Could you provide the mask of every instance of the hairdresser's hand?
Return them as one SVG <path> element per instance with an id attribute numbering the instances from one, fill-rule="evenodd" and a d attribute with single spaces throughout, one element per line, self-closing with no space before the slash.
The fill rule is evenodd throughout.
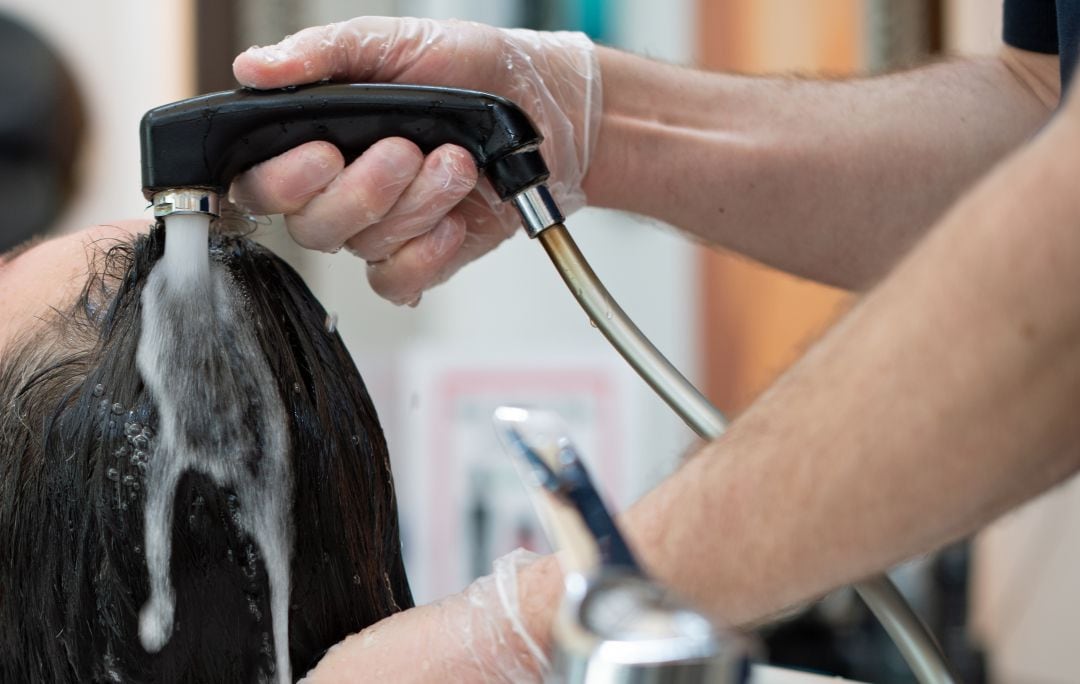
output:
<path id="1" fill-rule="evenodd" d="M 414 303 L 424 290 L 444 280 L 464 264 L 485 253 L 512 234 L 520 223 L 513 208 L 501 205 L 486 183 L 479 183 L 472 157 L 461 147 L 446 145 L 424 157 L 415 145 L 398 137 L 379 142 L 346 168 L 339 152 L 327 142 L 311 142 L 258 166 L 238 179 L 231 190 L 234 201 L 253 213 L 285 213 L 290 232 L 300 245 L 329 252 L 346 247 L 369 263 L 368 278 L 376 291 L 396 303 Z M 332 25 L 307 29 L 271 46 L 250 49 L 238 56 L 232 67 L 241 84 L 263 89 L 328 80 L 351 82 L 395 82 L 460 87 L 491 92 L 514 100 L 528 112 L 544 136 L 543 154 L 552 171 L 551 186 L 560 207 L 567 213 L 585 204 L 582 186 L 600 119 L 600 76 L 593 44 L 581 34 L 506 30 L 469 22 L 366 17 Z"/>
<path id="2" fill-rule="evenodd" d="M 317 667 L 302 680 L 307 684 L 350 684 L 363 681 L 428 682 L 538 682 L 548 665 L 544 650 L 557 597 L 551 593 L 561 588 L 561 574 L 552 557 L 539 557 L 520 550 L 496 560 L 493 574 L 476 581 L 462 593 L 434 603 L 397 614 L 331 648 Z"/>

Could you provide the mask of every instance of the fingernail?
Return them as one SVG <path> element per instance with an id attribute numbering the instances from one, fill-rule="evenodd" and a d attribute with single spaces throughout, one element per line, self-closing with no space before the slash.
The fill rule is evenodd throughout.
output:
<path id="1" fill-rule="evenodd" d="M 314 146 L 305 150 L 304 155 L 305 164 L 312 166 L 313 168 L 328 169 L 332 167 L 332 161 L 336 158 L 333 154 L 322 146 Z"/>
<path id="2" fill-rule="evenodd" d="M 418 294 L 415 298 L 405 304 L 411 308 L 416 308 L 420 303 L 422 298 L 422 294 Z"/>
<path id="3" fill-rule="evenodd" d="M 285 61 L 289 57 L 289 53 L 284 50 L 278 45 L 272 45 L 270 46 L 253 46 L 246 51 L 249 56 L 266 64 L 273 64 Z"/>
<path id="4" fill-rule="evenodd" d="M 460 173 L 459 167 L 453 155 L 446 155 L 442 157 L 440 165 L 441 185 L 443 189 L 449 188 L 455 176 Z"/>
<path id="5" fill-rule="evenodd" d="M 456 220 L 445 216 L 431 232 L 429 258 L 434 260 L 439 258 L 446 254 L 457 242 L 458 225 Z"/>
<path id="6" fill-rule="evenodd" d="M 468 166 L 472 161 L 458 154 L 449 154 L 442 157 L 441 169 L 444 174 L 443 183 L 443 188 L 447 188 L 456 181 L 463 182 L 469 171 Z"/>
<path id="7" fill-rule="evenodd" d="M 380 171 L 395 182 L 410 181 L 415 177 L 417 170 L 417 163 L 413 146 L 400 141 L 388 141 L 379 150 L 380 154 L 374 160 L 384 168 Z"/>

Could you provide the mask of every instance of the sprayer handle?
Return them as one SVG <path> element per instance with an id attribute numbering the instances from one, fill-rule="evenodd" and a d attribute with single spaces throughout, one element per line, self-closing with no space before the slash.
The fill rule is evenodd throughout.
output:
<path id="1" fill-rule="evenodd" d="M 550 173 L 538 150 L 542 138 L 524 112 L 513 103 L 501 97 L 477 91 L 427 86 L 388 84 L 320 84 L 278 90 L 241 89 L 205 95 L 157 107 L 145 113 L 141 125 L 143 191 L 148 199 L 161 190 L 180 188 L 207 188 L 223 194 L 235 177 L 251 167 L 306 142 L 321 140 L 335 144 L 349 162 L 383 137 L 401 136 L 415 143 L 426 153 L 447 142 L 467 148 L 503 200 L 545 181 Z"/>

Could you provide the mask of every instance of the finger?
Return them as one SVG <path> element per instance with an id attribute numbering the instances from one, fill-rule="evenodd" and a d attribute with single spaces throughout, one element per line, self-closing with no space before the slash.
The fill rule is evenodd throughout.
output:
<path id="1" fill-rule="evenodd" d="M 305 29 L 286 38 L 274 45 L 250 48 L 235 59 L 233 65 L 234 75 L 241 84 L 257 88 L 272 88 L 315 82 L 326 79 L 364 81 L 387 81 L 397 79 L 412 62 L 413 47 L 424 46 L 442 32 L 437 22 L 427 20 L 380 17 L 361 17 L 350 21 Z"/>
<path id="2" fill-rule="evenodd" d="M 347 247 L 360 257 L 370 262 L 380 261 L 389 257 L 408 241 L 432 229 L 446 214 L 472 191 L 478 179 L 478 172 L 471 154 L 463 148 L 445 144 L 429 154 L 420 172 L 385 217 L 377 224 L 359 233 L 347 242 Z"/>
<path id="3" fill-rule="evenodd" d="M 335 146 L 322 140 L 307 143 L 257 165 L 237 178 L 230 189 L 230 200 L 246 211 L 264 215 L 293 212 L 298 210 L 312 197 L 324 189 L 344 169 L 344 159 Z"/>
<path id="4" fill-rule="evenodd" d="M 429 287 L 448 277 L 465 265 L 487 253 L 514 234 L 520 225 L 520 220 L 512 206 L 499 200 L 489 185 L 481 185 L 455 209 L 454 213 L 462 217 L 468 227 L 468 232 L 465 239 L 445 266 L 439 278 L 429 283 Z"/>
<path id="5" fill-rule="evenodd" d="M 407 248 L 411 249 L 414 242 L 427 236 L 415 238 L 392 257 L 383 262 L 368 265 L 368 279 L 376 292 L 393 302 L 410 304 L 417 302 L 422 292 L 444 281 L 466 264 L 484 255 L 513 234 L 518 224 L 513 208 L 499 202 L 491 189 L 481 185 L 447 215 L 464 224 L 467 230 L 459 245 L 440 258 L 437 264 L 428 264 L 422 256 L 401 254 Z M 491 197 L 484 197 L 485 192 Z"/>
<path id="6" fill-rule="evenodd" d="M 313 198 L 301 209 L 287 218 L 287 225 L 296 243 L 308 248 L 325 251 L 333 251 L 342 247 L 350 237 L 383 218 L 394 205 L 419 171 L 424 161 L 423 155 L 416 145 L 402 138 L 386 138 L 374 144 L 339 174 L 323 191 Z"/>
<path id="7" fill-rule="evenodd" d="M 453 210 L 431 231 L 411 240 L 386 260 L 368 264 L 368 280 L 375 291 L 386 299 L 397 304 L 415 303 L 425 289 L 438 280 L 464 241 L 466 233 L 464 219 Z"/>

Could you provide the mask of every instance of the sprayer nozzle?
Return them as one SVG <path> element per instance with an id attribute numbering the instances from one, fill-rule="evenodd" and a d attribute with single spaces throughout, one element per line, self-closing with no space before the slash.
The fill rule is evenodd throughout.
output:
<path id="1" fill-rule="evenodd" d="M 351 161 L 381 138 L 401 135 L 428 152 L 448 142 L 467 148 L 502 200 L 548 179 L 549 172 L 538 149 L 543 138 L 524 112 L 509 100 L 486 93 L 458 89 L 398 84 L 319 84 L 289 89 L 261 91 L 243 89 L 206 95 L 158 107 L 147 112 L 141 123 L 143 190 L 147 197 L 172 188 L 203 188 L 224 194 L 234 178 L 245 170 L 307 141 L 322 140 L 334 144 Z"/>

